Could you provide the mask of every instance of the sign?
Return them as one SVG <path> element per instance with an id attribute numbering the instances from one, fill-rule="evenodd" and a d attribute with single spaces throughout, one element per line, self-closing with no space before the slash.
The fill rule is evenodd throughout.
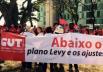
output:
<path id="1" fill-rule="evenodd" d="M 1 33 L 0 44 L 1 42 L 0 47 L 0 60 L 15 60 L 19 61 L 17 60 L 23 61 L 24 60 L 25 52 L 24 54 L 25 46 L 25 37 L 21 36 L 20 35 L 7 32 L 3 32 Z"/>
<path id="2" fill-rule="evenodd" d="M 9 33 L 2 33 L 1 36 L 0 57 L 0 59 L 3 60 L 12 60 L 21 61 L 32 62 L 55 63 L 72 64 L 103 64 L 103 37 L 101 36 L 90 35 L 75 33 L 56 34 L 49 36 L 32 37 L 26 37 L 15 34 Z"/>
<path id="3" fill-rule="evenodd" d="M 33 38 L 29 39 L 28 39 L 30 43 L 28 44 L 27 45 L 25 52 L 25 61 L 30 62 L 38 62 L 55 63 L 72 64 L 103 64 L 103 37 L 101 36 L 88 35 L 84 34 L 72 33 L 68 33 L 66 34 L 61 34 L 49 36 L 47 37 L 48 36 L 42 37 L 36 37 L 32 39 Z"/>

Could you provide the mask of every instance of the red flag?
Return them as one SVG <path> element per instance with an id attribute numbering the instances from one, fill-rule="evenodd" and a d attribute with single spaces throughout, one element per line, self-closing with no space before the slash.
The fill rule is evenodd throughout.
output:
<path id="1" fill-rule="evenodd" d="M 1 37 L 0 50 L 0 59 L 3 60 L 11 60 L 20 61 L 24 61 L 25 57 L 25 37 L 20 35 L 7 32 L 2 32 Z"/>
<path id="2" fill-rule="evenodd" d="M 78 29 L 78 24 L 74 24 L 74 28 L 77 29 Z"/>
<path id="3" fill-rule="evenodd" d="M 59 19 L 59 24 L 64 25 L 69 23 L 64 19 Z"/>

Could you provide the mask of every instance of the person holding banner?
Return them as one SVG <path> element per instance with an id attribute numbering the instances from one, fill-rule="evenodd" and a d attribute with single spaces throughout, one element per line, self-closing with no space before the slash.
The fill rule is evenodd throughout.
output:
<path id="1" fill-rule="evenodd" d="M 38 63 L 40 64 L 35 63 L 35 65 L 37 68 L 36 67 L 37 70 L 35 71 L 39 72 L 38 71 L 42 72 L 46 72 L 47 64 L 48 63 Z M 38 38 L 40 36 L 44 36 L 43 29 L 42 27 L 38 27 L 37 26 L 36 31 Z"/>
<path id="2" fill-rule="evenodd" d="M 65 31 L 63 25 L 59 24 L 56 28 L 54 32 L 54 34 L 63 34 Z M 56 72 L 58 71 L 59 72 L 64 72 L 64 69 L 63 64 L 59 64 L 59 68 L 57 67 L 57 63 L 55 63 L 54 66 L 54 70 L 56 70 Z"/>
<path id="3" fill-rule="evenodd" d="M 23 71 L 24 72 L 28 71 L 31 72 L 32 64 L 32 62 L 22 62 L 22 68 L 21 72 Z M 31 36 L 31 38 L 36 36 L 32 33 L 31 34 L 31 29 L 29 27 L 26 32 L 23 32 L 20 34 L 26 36 L 26 40 L 28 40 Z"/>
<path id="4" fill-rule="evenodd" d="M 47 27 L 45 30 L 45 36 L 49 36 L 53 35 L 53 31 L 51 27 Z M 55 63 L 50 63 L 50 72 L 53 72 L 58 71 L 57 68 L 57 64 L 56 63 L 54 64 Z M 54 29 L 55 29 L 55 28 L 54 27 Z M 47 65 L 46 64 L 46 66 L 47 66 Z"/>
<path id="5" fill-rule="evenodd" d="M 43 36 L 50 36 L 54 34 L 52 34 L 53 32 L 51 27 L 46 27 L 44 31 L 45 35 Z M 50 63 L 50 72 L 54 72 L 53 63 Z M 47 63 L 44 63 L 44 72 L 46 72 L 47 67 Z"/>
<path id="6" fill-rule="evenodd" d="M 52 27 L 50 28 L 52 28 L 52 32 L 54 32 L 56 28 L 59 24 L 58 23 L 54 23 Z"/>
<path id="7" fill-rule="evenodd" d="M 0 26 L 0 44 L 1 44 L 1 33 L 3 32 L 7 32 L 8 29 L 4 23 L 4 26 Z M 5 61 L 4 60 L 0 60 L 0 63 L 4 63 Z M 2 68 L 1 64 L 0 66 L 0 70 Z M 1 46 L 1 45 L 0 45 L 0 46 Z"/>
<path id="8" fill-rule="evenodd" d="M 79 32 L 78 29 L 77 25 L 76 27 L 74 23 L 70 23 L 69 26 L 69 30 L 70 28 L 69 32 L 77 32 L 75 33 Z M 73 72 L 73 65 L 71 64 L 69 64 L 69 72 Z M 76 64 L 74 64 L 75 72 L 79 72 L 78 65 Z"/>
<path id="9" fill-rule="evenodd" d="M 68 22 L 66 20 L 62 19 L 60 19 L 59 22 L 59 24 L 63 26 L 64 29 L 64 33 L 73 32 L 77 32 L 78 27 L 77 29 L 77 27 L 78 26 L 73 23 L 70 23 L 68 26 Z M 76 64 L 74 64 L 75 70 L 75 72 L 79 72 L 78 67 L 78 65 Z M 69 64 L 69 72 L 73 72 L 72 65 L 73 64 Z"/>
<path id="10" fill-rule="evenodd" d="M 64 33 L 73 32 L 79 32 L 78 29 L 79 31 L 78 26 L 79 25 L 72 23 L 71 22 L 68 26 L 68 22 L 63 19 L 59 21 L 60 25 L 62 25 L 64 29 Z M 78 65 L 76 64 L 74 64 L 75 72 L 79 72 L 78 67 Z M 73 64 L 69 64 L 69 72 L 73 72 L 72 65 Z"/>

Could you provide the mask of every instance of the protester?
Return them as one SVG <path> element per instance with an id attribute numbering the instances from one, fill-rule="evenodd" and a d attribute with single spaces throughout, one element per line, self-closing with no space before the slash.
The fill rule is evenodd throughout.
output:
<path id="1" fill-rule="evenodd" d="M 17 31 L 16 32 L 16 28 L 13 23 L 12 25 L 11 23 L 10 29 L 9 27 L 9 32 L 16 33 Z"/>
<path id="2" fill-rule="evenodd" d="M 26 31 L 26 32 L 23 31 L 22 33 L 22 27 L 18 25 L 17 29 L 13 24 L 12 24 L 9 30 L 8 29 L 6 26 L 7 25 L 1 26 L 0 27 L 0 32 L 7 32 L 8 31 L 13 33 L 17 33 L 23 35 L 25 35 L 28 40 L 30 38 L 28 37 L 42 36 L 52 36 L 54 32 L 54 34 L 60 34 L 72 32 L 73 33 L 89 34 L 92 34 L 102 36 L 103 34 L 103 29 L 96 29 L 90 32 L 90 30 L 85 26 L 81 28 L 78 28 L 80 27 L 76 24 L 72 23 L 68 24 L 60 25 L 58 23 L 54 23 L 53 26 L 54 27 L 46 27 L 44 31 L 42 27 L 37 27 L 36 29 L 35 25 L 33 28 L 29 27 Z M 58 69 L 57 63 L 50 63 L 50 72 L 62 72 L 63 68 L 63 64 L 59 64 L 60 69 L 59 67 Z M 37 68 L 39 69 L 35 71 L 40 72 L 38 71 L 42 72 L 46 72 L 47 68 L 47 63 L 40 63 L 37 65 L 37 63 L 35 63 L 35 67 L 36 65 L 40 68 Z M 32 67 L 32 63 L 30 62 L 22 62 L 22 68 L 24 71 L 25 72 L 26 72 L 27 69 L 29 72 L 30 72 Z M 75 69 L 75 72 L 79 72 L 78 65 L 76 64 L 72 65 L 74 64 L 69 64 L 69 72 L 73 72 L 73 65 Z M 39 70 L 41 67 L 41 71 Z M 45 32 L 45 35 L 44 34 Z"/>
<path id="3" fill-rule="evenodd" d="M 54 31 L 54 34 L 63 34 L 64 33 L 64 29 L 63 26 L 59 25 L 58 25 Z"/>
<path id="4" fill-rule="evenodd" d="M 45 36 L 49 36 L 53 35 L 53 31 L 51 27 L 47 27 L 45 30 Z M 56 65 L 58 64 L 50 63 L 50 72 L 55 72 L 58 71 L 54 68 L 58 67 Z"/>
<path id="5" fill-rule="evenodd" d="M 63 25 L 60 25 L 60 24 L 55 28 L 54 33 L 55 34 L 63 34 L 65 30 L 64 29 Z M 63 64 L 59 64 L 59 68 L 57 67 L 57 63 L 55 63 L 53 64 L 54 68 L 54 72 L 64 72 L 64 69 Z"/>
<path id="6" fill-rule="evenodd" d="M 42 27 L 38 27 L 36 28 L 37 34 L 37 36 L 43 36 L 44 35 Z"/>
<path id="7" fill-rule="evenodd" d="M 1 27 L 1 32 L 7 32 L 8 31 L 8 27 L 7 29 L 6 25 L 2 26 Z"/>
<path id="8" fill-rule="evenodd" d="M 51 27 L 46 27 L 44 31 L 46 37 L 47 36 L 52 36 L 53 34 L 52 35 L 53 32 Z M 53 63 L 50 63 L 50 72 L 54 72 Z M 44 72 L 46 72 L 47 67 L 47 63 L 44 63 Z"/>
<path id="9" fill-rule="evenodd" d="M 54 31 L 59 24 L 58 23 L 54 23 L 52 27 L 52 31 L 54 32 Z"/>
<path id="10" fill-rule="evenodd" d="M 23 71 L 24 72 L 29 71 L 27 72 L 31 72 L 32 64 L 32 62 L 22 62 L 22 68 L 21 72 Z M 21 35 L 25 35 L 26 36 L 26 40 L 29 40 L 27 39 L 32 38 L 36 36 L 32 33 L 31 32 L 29 27 L 26 31 L 27 32 L 22 32 Z"/>
<path id="11" fill-rule="evenodd" d="M 89 31 L 89 29 L 85 26 L 83 26 L 80 31 L 80 33 L 85 34 L 90 34 Z"/>
<path id="12" fill-rule="evenodd" d="M 2 32 L 7 32 L 8 30 L 8 29 L 4 23 L 4 26 L 0 26 L 0 43 L 1 41 L 1 36 Z M 5 61 L 4 60 L 0 60 L 0 63 L 4 63 Z M 2 67 L 3 66 L 0 66 L 0 70 Z"/>
<path id="13" fill-rule="evenodd" d="M 36 26 L 33 26 L 32 30 L 35 35 L 37 35 Z"/>
<path id="14" fill-rule="evenodd" d="M 20 34 L 22 29 L 20 25 L 18 25 L 16 32 L 18 34 Z"/>
<path id="15" fill-rule="evenodd" d="M 50 36 L 53 35 L 53 32 L 51 27 L 46 27 L 44 33 L 45 31 L 45 36 L 49 36 L 48 35 Z"/>
<path id="16" fill-rule="evenodd" d="M 69 24 L 65 24 L 63 27 L 64 27 L 64 33 L 68 33 L 70 29 L 69 28 Z"/>
<path id="17" fill-rule="evenodd" d="M 77 25 L 76 27 L 74 23 L 70 23 L 69 28 L 70 29 L 69 32 L 75 32 L 73 33 L 77 32 L 75 33 L 79 32 L 78 29 L 79 29 Z M 69 72 L 73 72 L 73 65 L 71 64 L 69 64 Z M 79 72 L 78 65 L 76 64 L 74 64 L 75 72 Z"/>
<path id="18" fill-rule="evenodd" d="M 39 66 L 36 68 L 38 69 L 37 72 L 39 71 L 42 72 L 46 72 L 46 70 L 47 64 L 45 63 L 38 63 L 40 64 L 35 63 L 35 66 Z M 39 37 L 40 36 L 44 36 L 43 28 L 41 27 L 37 27 L 35 33 L 38 35 L 35 35 Z"/>

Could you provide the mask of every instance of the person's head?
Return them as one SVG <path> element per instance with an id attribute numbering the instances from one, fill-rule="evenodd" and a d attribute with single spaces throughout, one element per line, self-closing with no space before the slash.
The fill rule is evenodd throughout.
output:
<path id="1" fill-rule="evenodd" d="M 85 29 L 84 34 L 89 34 L 89 29 Z"/>
<path id="2" fill-rule="evenodd" d="M 32 26 L 29 30 L 30 33 L 34 33 Z"/>
<path id="3" fill-rule="evenodd" d="M 19 26 L 18 24 L 17 28 L 17 32 L 18 34 L 22 32 L 22 30 L 20 29 L 22 29 L 20 24 Z"/>
<path id="4" fill-rule="evenodd" d="M 64 33 L 64 29 L 62 25 L 58 25 L 55 30 L 54 33 L 57 34 L 63 34 Z"/>
<path id="5" fill-rule="evenodd" d="M 69 31 L 69 24 L 65 24 L 64 26 L 63 24 L 64 32 L 64 33 L 68 33 Z"/>
<path id="6" fill-rule="evenodd" d="M 1 27 L 1 32 L 5 32 L 9 29 L 6 27 L 6 25 L 2 26 Z"/>
<path id="7" fill-rule="evenodd" d="M 69 25 L 69 29 L 72 30 L 74 29 L 74 23 L 70 23 Z"/>
<path id="8" fill-rule="evenodd" d="M 43 31 L 42 27 L 38 27 L 36 28 L 37 30 L 38 35 L 39 33 L 43 32 Z"/>
<path id="9" fill-rule="evenodd" d="M 101 37 L 102 35 L 102 29 L 99 29 L 98 32 Z"/>
<path id="10" fill-rule="evenodd" d="M 15 27 L 14 24 L 11 24 L 10 27 L 13 28 Z"/>
<path id="11" fill-rule="evenodd" d="M 46 27 L 45 29 L 45 33 L 53 33 L 52 28 L 50 27 Z"/>
<path id="12" fill-rule="evenodd" d="M 82 26 L 81 33 L 85 34 L 89 34 L 89 29 L 86 27 L 88 26 L 84 26 L 83 28 Z"/>
<path id="13" fill-rule="evenodd" d="M 36 28 L 35 24 L 33 27 L 34 31 Z"/>
<path id="14" fill-rule="evenodd" d="M 60 23 L 54 23 L 52 27 L 53 32 L 59 24 Z"/>
<path id="15" fill-rule="evenodd" d="M 19 28 L 22 28 L 22 26 L 20 25 L 16 26 Z"/>

